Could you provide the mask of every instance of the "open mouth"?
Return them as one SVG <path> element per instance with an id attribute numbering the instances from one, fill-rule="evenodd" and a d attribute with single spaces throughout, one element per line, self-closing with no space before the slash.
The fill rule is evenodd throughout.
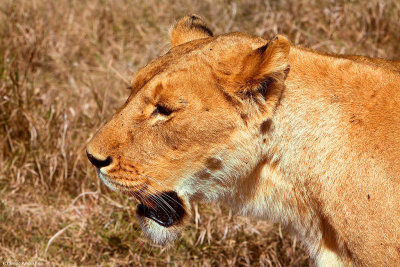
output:
<path id="1" fill-rule="evenodd" d="M 153 220 L 162 226 L 169 227 L 181 221 L 185 214 L 184 206 L 182 200 L 178 196 L 176 192 L 172 191 L 168 192 L 165 192 L 160 195 L 156 195 L 152 197 L 153 206 L 149 207 L 142 203 L 137 206 L 137 215 L 142 216 L 149 218 Z"/>

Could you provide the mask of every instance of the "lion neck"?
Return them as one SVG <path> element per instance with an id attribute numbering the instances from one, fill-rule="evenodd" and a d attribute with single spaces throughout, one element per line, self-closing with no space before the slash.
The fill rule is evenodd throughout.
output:
<path id="1" fill-rule="evenodd" d="M 398 116 L 390 115 L 400 102 L 400 90 L 393 92 L 393 88 L 399 88 L 400 76 L 394 72 L 340 58 L 335 58 L 300 49 L 292 48 L 290 59 L 291 70 L 285 83 L 285 88 L 280 102 L 272 118 L 270 131 L 265 134 L 264 150 L 263 157 L 250 176 L 255 188 L 251 197 L 241 208 L 243 214 L 261 217 L 288 226 L 305 241 L 312 255 L 316 255 L 324 247 L 343 256 L 349 249 L 345 246 L 363 247 L 364 244 L 350 244 L 342 237 L 353 235 L 348 231 L 357 231 L 357 227 L 349 228 L 344 227 L 349 223 L 357 224 L 353 217 L 345 218 L 337 214 L 348 214 L 349 210 L 357 214 L 371 214 L 375 212 L 371 205 L 366 212 L 355 209 L 368 209 L 357 203 L 371 192 L 377 193 L 383 177 L 391 177 L 395 179 L 399 169 L 398 158 L 400 153 L 395 151 L 396 147 L 390 147 L 379 141 L 389 137 L 395 140 L 394 135 L 400 131 L 400 124 Z M 385 118 L 394 128 L 380 136 L 374 127 L 379 126 L 380 121 L 371 121 L 374 117 Z M 396 209 L 396 203 L 382 203 L 377 206 L 383 209 Z M 378 146 L 383 148 L 380 156 L 375 153 Z M 346 203 L 339 204 L 334 200 L 346 199 Z M 374 233 L 375 226 L 372 221 L 369 226 Z M 392 221 L 395 226 L 397 221 L 388 217 L 387 221 Z M 375 151 L 373 156 L 370 151 Z"/>

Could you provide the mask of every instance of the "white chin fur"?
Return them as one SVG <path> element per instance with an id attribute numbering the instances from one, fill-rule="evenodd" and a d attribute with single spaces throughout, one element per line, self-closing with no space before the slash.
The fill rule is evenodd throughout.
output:
<path id="1" fill-rule="evenodd" d="M 143 233 L 148 239 L 152 240 L 153 243 L 161 245 L 167 245 L 171 243 L 179 237 L 181 231 L 181 227 L 174 226 L 166 227 L 160 225 L 154 221 L 146 217 L 142 216 L 137 216 Z"/>

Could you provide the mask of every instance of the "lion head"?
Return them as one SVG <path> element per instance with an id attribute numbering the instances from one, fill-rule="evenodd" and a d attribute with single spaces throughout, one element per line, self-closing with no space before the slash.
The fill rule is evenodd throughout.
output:
<path id="1" fill-rule="evenodd" d="M 238 187 L 247 187 L 243 182 L 260 164 L 266 140 L 264 136 L 270 125 L 270 119 L 281 96 L 285 79 L 289 69 L 288 57 L 290 45 L 286 38 L 279 36 L 269 41 L 242 33 L 233 33 L 215 36 L 197 15 L 183 17 L 171 31 L 171 50 L 135 73 L 132 80 L 132 91 L 127 101 L 95 135 L 87 146 L 87 157 L 96 168 L 99 178 L 111 189 L 136 197 L 140 202 L 137 208 L 137 215 L 144 233 L 156 243 L 165 244 L 176 238 L 190 215 L 192 201 L 228 201 L 235 200 L 233 205 L 240 203 L 242 197 L 235 194 Z"/>

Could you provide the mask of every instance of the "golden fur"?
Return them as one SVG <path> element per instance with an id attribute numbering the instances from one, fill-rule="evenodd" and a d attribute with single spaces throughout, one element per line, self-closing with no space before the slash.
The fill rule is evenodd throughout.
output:
<path id="1" fill-rule="evenodd" d="M 326 55 L 290 45 L 286 38 L 279 36 L 270 41 L 242 33 L 232 33 L 214 37 L 199 16 L 185 16 L 171 31 L 171 50 L 136 73 L 133 78 L 131 95 L 125 104 L 95 136 L 88 145 L 88 153 L 99 160 L 112 159 L 112 164 L 98 169 L 99 177 L 112 189 L 133 194 L 141 201 L 151 207 L 155 205 L 151 196 L 167 191 L 175 191 L 183 201 L 186 212 L 184 219 L 170 227 L 164 227 L 143 216 L 138 216 L 143 230 L 155 243 L 167 243 L 176 238 L 190 215 L 191 201 L 218 202 L 227 204 L 239 213 L 264 218 L 285 225 L 301 238 L 318 266 L 400 266 L 400 77 L 397 63 L 378 59 Z"/>

